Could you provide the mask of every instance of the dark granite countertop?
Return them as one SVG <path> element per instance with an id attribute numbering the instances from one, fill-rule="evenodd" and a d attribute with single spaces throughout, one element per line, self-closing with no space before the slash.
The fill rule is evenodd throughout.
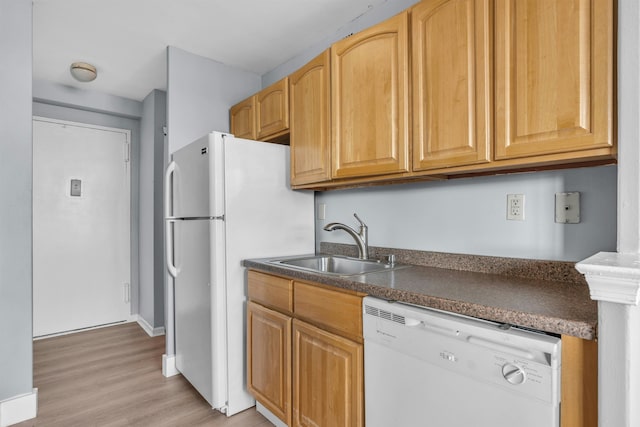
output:
<path id="1" fill-rule="evenodd" d="M 590 298 L 588 287 L 579 274 L 573 274 L 570 263 L 510 259 L 379 249 L 378 253 L 395 252 L 401 263 L 407 260 L 412 260 L 422 264 L 435 264 L 433 261 L 424 262 L 424 254 L 438 260 L 438 266 L 426 265 L 415 265 L 390 271 L 345 277 L 302 271 L 268 263 L 268 259 L 244 260 L 243 266 L 265 272 L 361 292 L 376 297 L 424 306 L 489 320 L 587 339 L 595 339 L 597 334 L 597 303 Z M 508 274 L 487 273 L 484 264 L 497 264 L 510 266 Z M 443 258 L 453 262 L 452 268 L 443 268 Z M 461 268 L 472 268 L 477 271 L 467 271 Z M 466 257 L 467 262 L 462 262 L 461 257 Z M 423 258 L 418 261 L 416 253 Z"/>

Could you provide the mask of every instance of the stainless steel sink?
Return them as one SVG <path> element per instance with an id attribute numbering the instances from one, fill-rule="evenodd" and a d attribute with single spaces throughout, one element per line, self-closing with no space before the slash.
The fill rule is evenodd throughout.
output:
<path id="1" fill-rule="evenodd" d="M 391 264 L 386 264 L 376 260 L 366 260 L 334 255 L 316 255 L 293 258 L 288 258 L 268 261 L 271 263 L 291 268 L 308 271 L 332 275 L 345 276 L 359 275 L 376 272 L 392 270 L 406 266 Z"/>

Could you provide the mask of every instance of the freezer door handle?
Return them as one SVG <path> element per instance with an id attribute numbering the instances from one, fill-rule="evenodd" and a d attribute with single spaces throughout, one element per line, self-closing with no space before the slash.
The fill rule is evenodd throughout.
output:
<path id="1" fill-rule="evenodd" d="M 172 229 L 172 220 L 165 220 L 166 258 L 167 268 L 172 277 L 176 278 L 178 274 L 178 270 L 173 262 L 173 247 L 174 245 Z M 172 216 L 171 208 L 172 192 L 172 184 L 171 180 L 176 168 L 176 163 L 172 160 L 168 166 L 165 173 L 165 187 L 164 202 L 165 218 L 170 219 Z"/>

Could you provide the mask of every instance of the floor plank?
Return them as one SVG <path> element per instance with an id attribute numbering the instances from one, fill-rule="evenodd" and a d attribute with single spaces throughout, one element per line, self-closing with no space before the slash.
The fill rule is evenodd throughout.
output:
<path id="1" fill-rule="evenodd" d="M 211 409 L 207 403 L 180 374 L 166 379 L 162 374 L 161 360 L 165 345 L 164 336 L 150 338 L 135 322 L 120 325 L 34 341 L 34 387 L 38 387 L 38 417 L 15 426 L 61 427 L 86 426 L 106 427 L 143 426 L 165 427 L 186 426 L 239 427 L 268 427 L 273 426 L 253 408 L 229 418 Z"/>

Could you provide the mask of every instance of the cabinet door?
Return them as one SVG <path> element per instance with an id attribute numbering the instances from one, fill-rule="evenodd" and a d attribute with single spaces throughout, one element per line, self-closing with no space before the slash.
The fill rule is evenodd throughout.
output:
<path id="1" fill-rule="evenodd" d="M 491 132 L 491 9 L 489 0 L 427 0 L 418 4 L 411 10 L 412 22 L 413 121 L 413 171 L 486 162 L 490 161 Z"/>
<path id="2" fill-rule="evenodd" d="M 408 71 L 408 13 L 404 12 L 388 20 L 338 42 L 331 47 L 332 89 L 332 176 L 336 178 L 383 175 L 408 171 Z"/>
<path id="3" fill-rule="evenodd" d="M 256 96 L 256 107 L 257 139 L 262 140 L 281 135 L 289 130 L 289 106 L 288 83 L 288 78 L 285 78 L 273 84 L 259 92 Z"/>
<path id="4" fill-rule="evenodd" d="M 495 21 L 496 53 L 496 159 L 503 159 L 572 152 L 589 149 L 610 149 L 613 145 L 613 0 L 496 0 Z"/>
<path id="5" fill-rule="evenodd" d="M 235 136 L 240 138 L 256 140 L 255 113 L 255 96 L 253 96 L 233 106 L 230 110 L 230 132 Z"/>
<path id="6" fill-rule="evenodd" d="M 292 319 L 287 316 L 249 301 L 248 305 L 247 356 L 247 373 L 248 389 L 259 402 L 284 422 L 290 425 L 291 419 L 291 325 Z"/>
<path id="7" fill-rule="evenodd" d="M 294 399 L 293 418 L 294 426 L 311 426 L 356 427 L 364 425 L 363 416 L 363 345 L 327 332 L 298 320 L 293 320 L 293 387 Z"/>
<path id="8" fill-rule="evenodd" d="M 330 140 L 331 136 L 330 119 L 330 52 L 327 50 L 290 76 L 290 137 L 291 159 L 291 184 L 296 185 L 326 181 L 330 179 L 331 172 L 330 159 Z"/>

